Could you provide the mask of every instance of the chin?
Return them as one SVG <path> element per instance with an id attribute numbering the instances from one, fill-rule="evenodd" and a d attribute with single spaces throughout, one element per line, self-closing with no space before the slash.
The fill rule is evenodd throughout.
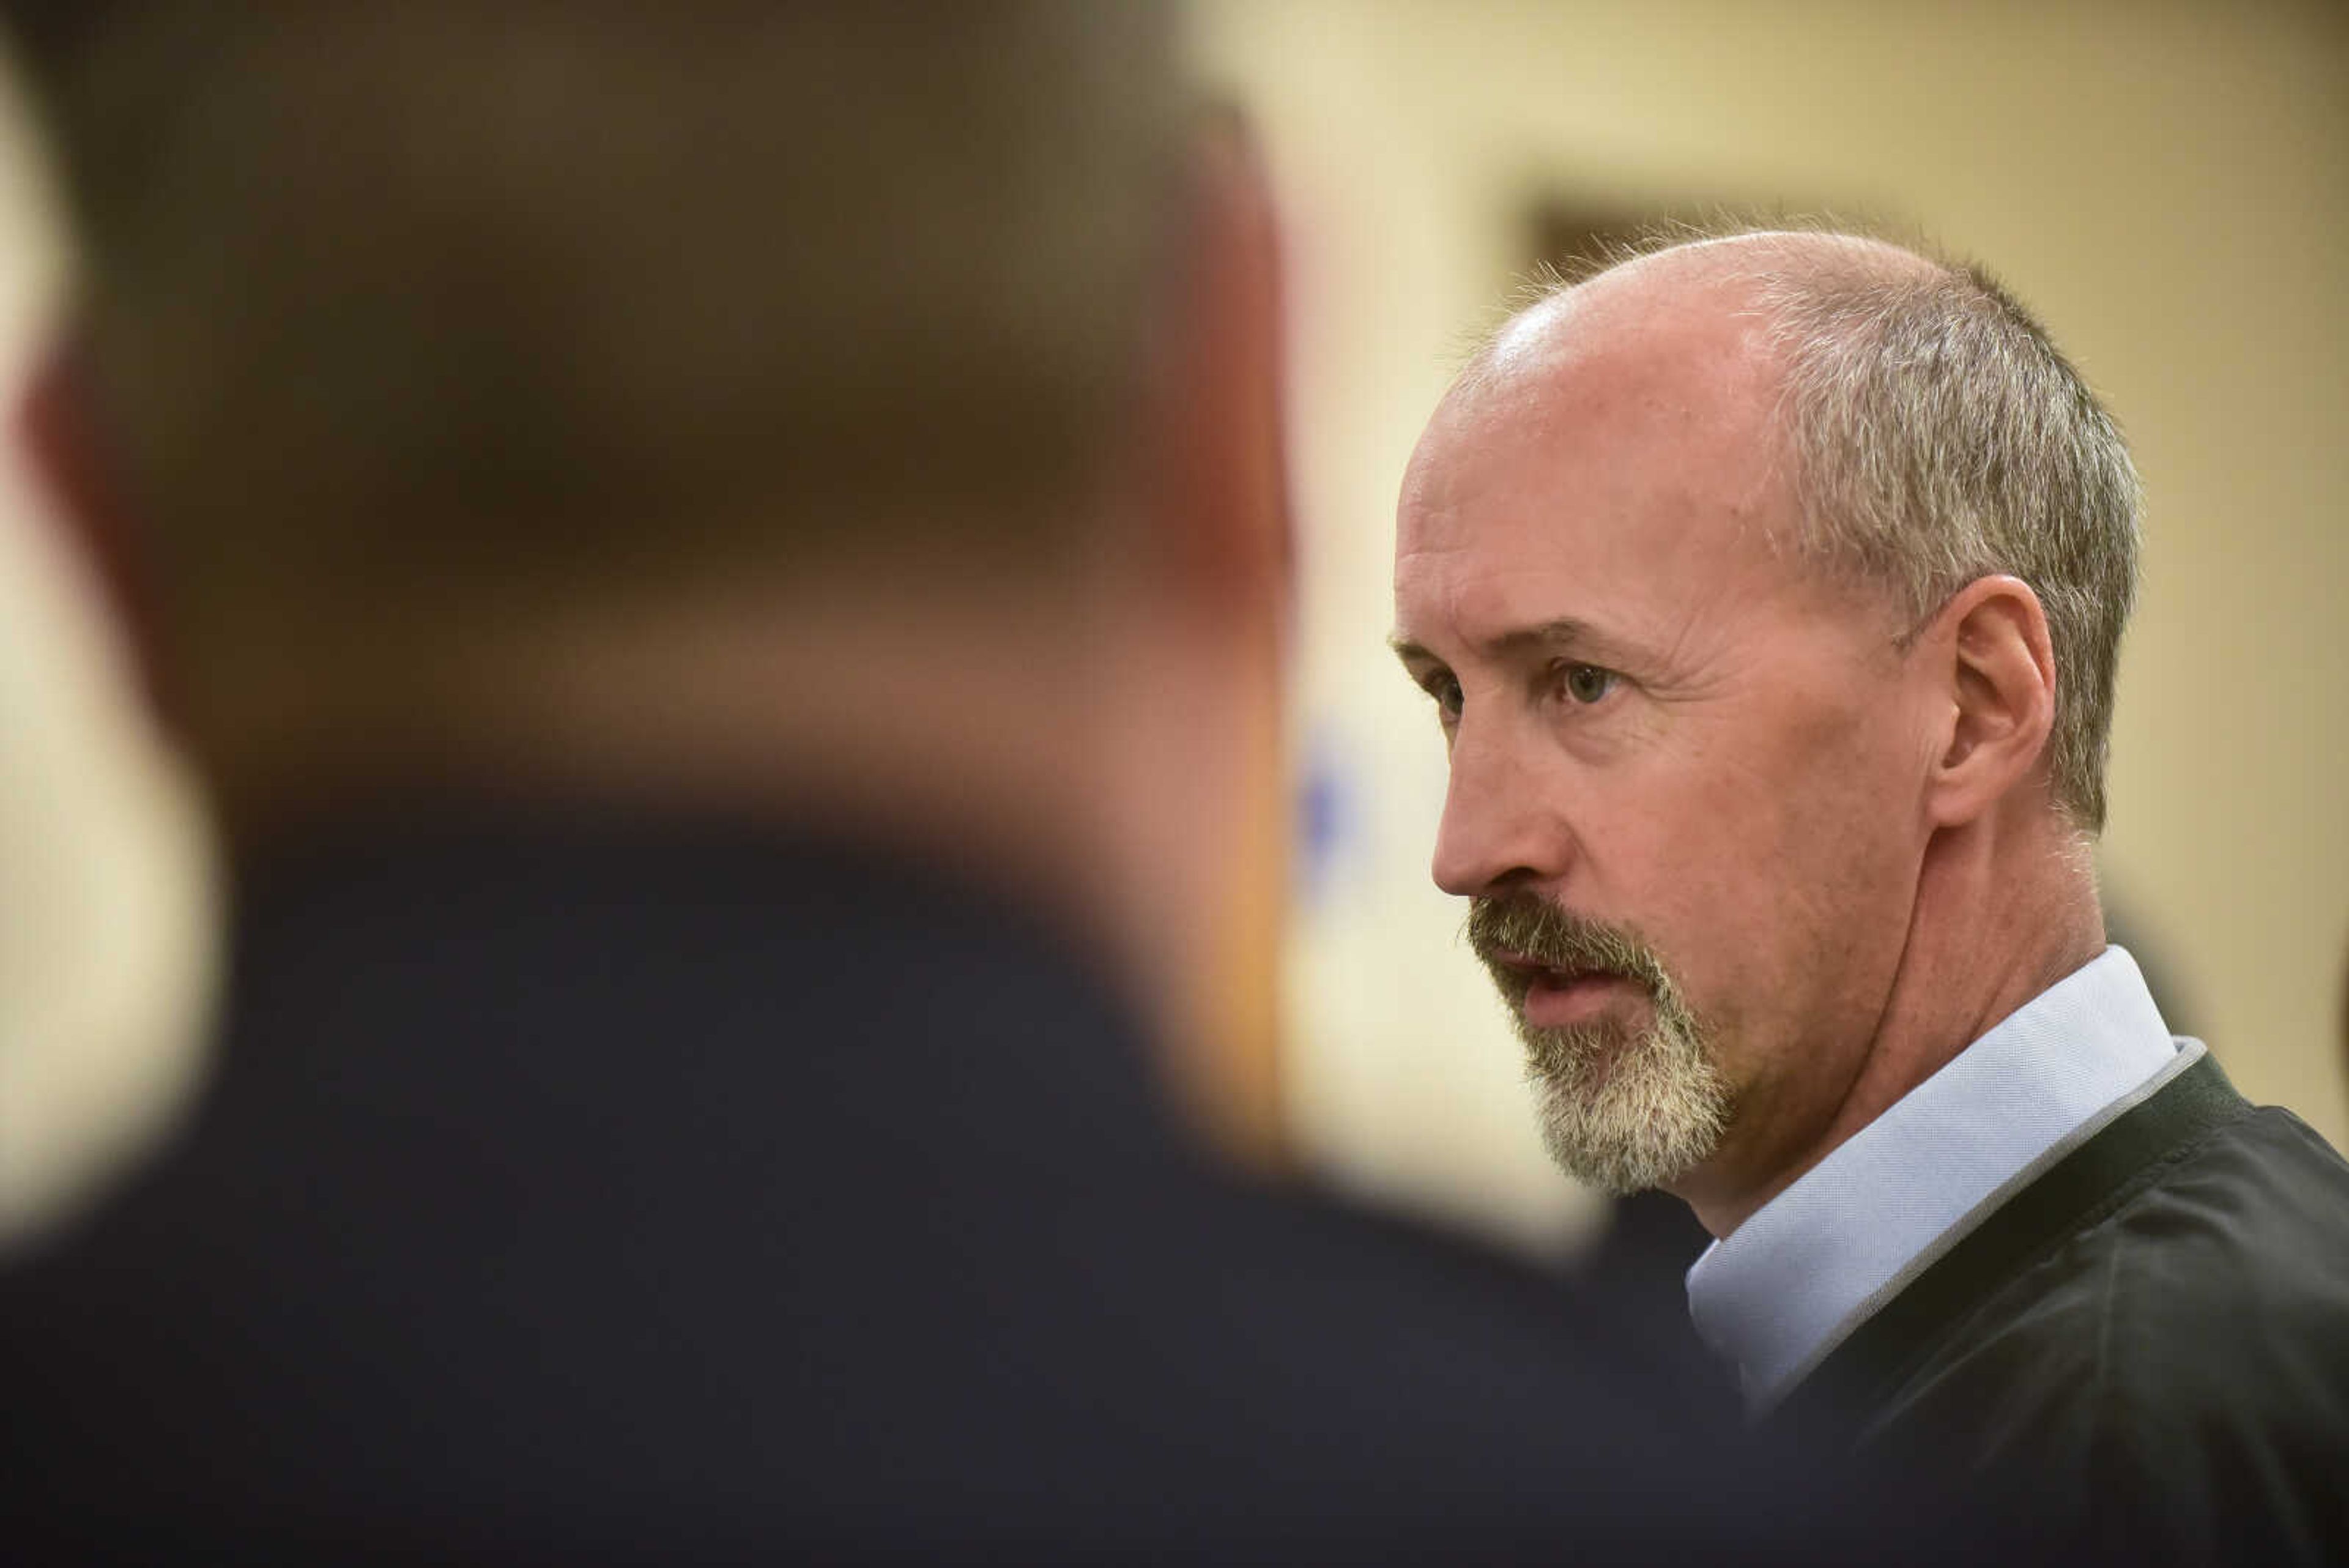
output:
<path id="1" fill-rule="evenodd" d="M 1715 1156 L 1726 1134 L 1732 1109 L 1729 1088 L 1694 1033 L 1658 1021 L 1635 1034 L 1604 1025 L 1566 1030 L 1521 1029 L 1528 1047 L 1544 1142 L 1557 1164 L 1580 1181 L 1617 1196 L 1675 1185 Z"/>

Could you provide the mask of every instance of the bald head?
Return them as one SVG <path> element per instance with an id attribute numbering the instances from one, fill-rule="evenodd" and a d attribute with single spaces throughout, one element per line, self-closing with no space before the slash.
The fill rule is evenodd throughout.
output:
<path id="1" fill-rule="evenodd" d="M 1767 286 L 1774 277 L 1799 270 L 1874 275 L 1888 285 L 1925 279 L 1940 270 L 1934 263 L 1889 243 L 1859 236 L 1786 231 L 1757 231 L 1643 251 L 1577 282 L 1561 284 L 1511 317 L 1480 348 L 1454 385 L 1454 394 L 1482 390 L 1502 381 L 1531 377 L 1602 333 L 1641 335 L 1682 328 L 1699 348 L 1707 331 L 1714 333 L 1713 347 L 1735 346 L 1741 356 L 1776 363 L 1776 335 L 1769 330 Z"/>
<path id="2" fill-rule="evenodd" d="M 1556 418 L 1611 417 L 1633 432 L 1677 421 L 1682 440 L 1702 431 L 1743 449 L 1754 492 L 1785 484 L 1792 547 L 1823 572 L 1881 589 L 1909 623 L 1922 617 L 1970 580 L 1999 573 L 2021 578 L 2039 597 L 2047 617 L 2060 691 L 2048 763 L 2054 797 L 2079 828 L 2093 833 L 2105 820 L 2104 774 L 2119 640 L 2134 593 L 2139 505 L 2137 474 L 2116 425 L 2039 323 L 1982 269 L 1949 264 L 1877 239 L 1841 234 L 1764 231 L 1692 241 L 1647 251 L 1547 296 L 1510 319 L 1478 354 L 1449 394 L 1438 422 L 1471 420 L 1498 400 L 1559 399 Z"/>

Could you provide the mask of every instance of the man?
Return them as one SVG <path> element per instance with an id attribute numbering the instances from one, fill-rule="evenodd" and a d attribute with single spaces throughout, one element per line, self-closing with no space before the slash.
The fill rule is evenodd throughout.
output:
<path id="1" fill-rule="evenodd" d="M 165 702 L 213 791 L 236 877 L 218 1076 L 179 1140 L 97 1214 L 0 1272 L 0 1542 L 27 1560 L 1023 1561 L 1826 1560 L 1867 1555 L 1857 1511 L 1786 1464 L 1717 1438 L 1635 1328 L 1485 1258 L 1238 1180 L 1194 1155 L 1154 1101 L 1224 1004 L 1234 912 L 1265 908 L 1261 859 L 1230 853 L 1265 816 L 1287 559 L 1275 441 L 1268 232 L 1259 190 L 1228 133 L 1185 155 L 1164 16 L 1144 7 L 23 6 L 17 16 L 86 254 L 73 348 L 45 380 L 42 453 L 80 520 L 109 535 Z"/>
<path id="2" fill-rule="evenodd" d="M 1434 879 L 1472 902 L 1468 935 L 1510 1006 L 1532 1066 L 1547 1141 L 1568 1171 L 1616 1192 L 1663 1187 L 1685 1199 L 1717 1240 L 1688 1276 L 1700 1334 L 1737 1366 L 1753 1407 L 1833 1411 L 1877 1451 L 1927 1450 L 1959 1473 L 2045 1495 L 2131 1557 L 2334 1560 L 2349 1551 L 2349 1502 L 2336 1464 L 2349 1444 L 2349 1166 L 2290 1114 L 2245 1106 L 2199 1043 L 2169 1036 L 2127 952 L 2106 945 L 2087 846 L 2104 819 L 2103 772 L 2116 649 L 2135 577 L 2138 483 L 2115 424 L 2031 317 L 1981 273 L 1837 234 L 1757 233 L 1661 248 L 1553 294 L 1508 323 L 1445 398 L 1413 459 L 1402 494 L 1395 585 L 1402 660 L 1434 701 L 1451 761 Z"/>

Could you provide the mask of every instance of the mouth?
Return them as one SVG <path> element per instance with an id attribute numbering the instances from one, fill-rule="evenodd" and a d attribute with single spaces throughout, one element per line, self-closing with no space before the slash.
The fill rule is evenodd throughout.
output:
<path id="1" fill-rule="evenodd" d="M 1643 982 L 1613 971 L 1553 964 L 1514 950 L 1495 950 L 1486 958 L 1508 999 L 1514 1002 L 1527 1024 L 1545 1028 L 1566 1027 L 1592 1022 L 1628 998 L 1634 999 L 1646 995 Z"/>

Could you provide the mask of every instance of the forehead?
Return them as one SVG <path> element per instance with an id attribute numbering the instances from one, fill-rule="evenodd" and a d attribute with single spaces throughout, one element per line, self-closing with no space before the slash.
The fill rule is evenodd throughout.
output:
<path id="1" fill-rule="evenodd" d="M 1622 613 L 1656 612 L 1785 583 L 1794 573 L 1789 546 L 1798 521 L 1786 452 L 1776 417 L 1780 383 L 1763 321 L 1733 286 L 1642 287 L 1636 281 L 1600 292 L 1578 291 L 1520 317 L 1439 409 L 1408 470 L 1398 519 L 1397 598 L 1405 623 L 1433 615 L 1477 624 L 1602 610 L 1599 603 L 1556 604 L 1559 593 L 1608 601 Z"/>

